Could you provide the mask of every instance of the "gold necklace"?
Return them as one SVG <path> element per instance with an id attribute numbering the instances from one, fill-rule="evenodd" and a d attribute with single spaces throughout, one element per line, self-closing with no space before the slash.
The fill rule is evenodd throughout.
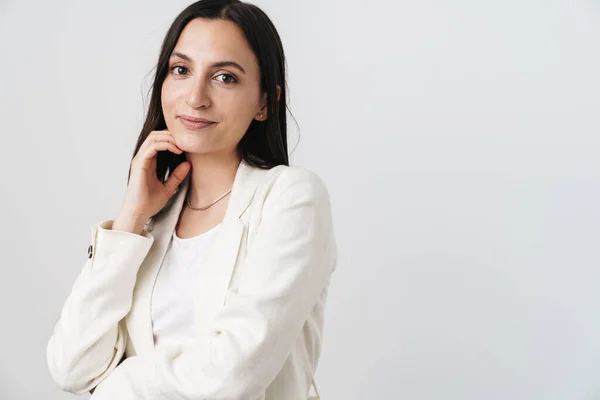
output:
<path id="1" fill-rule="evenodd" d="M 188 207 L 189 207 L 194 210 L 201 210 L 199 211 L 205 210 L 209 208 L 216 203 L 229 194 L 232 190 L 233 189 L 230 189 L 227 191 L 218 198 L 208 205 L 203 207 L 194 207 L 190 204 L 189 195 L 189 190 L 186 196 L 186 200 Z"/>

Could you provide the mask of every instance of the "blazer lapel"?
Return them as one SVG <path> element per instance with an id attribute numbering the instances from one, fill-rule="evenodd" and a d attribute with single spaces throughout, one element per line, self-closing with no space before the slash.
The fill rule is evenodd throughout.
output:
<path id="1" fill-rule="evenodd" d="M 245 230 L 245 225 L 240 218 L 249 205 L 266 170 L 251 167 L 242 160 L 235 177 L 229 202 L 221 225 L 217 231 L 215 239 L 203 263 L 200 279 L 196 284 L 195 312 L 196 322 L 196 337 L 201 340 L 210 338 L 211 320 L 222 307 L 229 287 L 239 253 L 240 246 Z"/>
<path id="2" fill-rule="evenodd" d="M 211 248 L 204 258 L 203 272 L 199 281 L 196 285 L 197 290 L 195 307 L 196 319 L 196 335 L 201 338 L 208 333 L 207 328 L 211 319 L 222 306 L 236 262 L 240 244 L 246 227 L 240 218 L 249 205 L 262 177 L 266 170 L 252 167 L 242 159 L 237 170 L 225 215 Z M 132 308 L 126 317 L 127 329 L 136 354 L 142 354 L 154 349 L 154 344 L 151 315 L 151 301 L 153 288 L 184 204 L 185 197 L 190 183 L 188 175 L 175 194 L 172 205 L 163 215 L 159 215 L 148 229 L 155 238 L 154 242 L 139 270 L 133 294 Z"/>

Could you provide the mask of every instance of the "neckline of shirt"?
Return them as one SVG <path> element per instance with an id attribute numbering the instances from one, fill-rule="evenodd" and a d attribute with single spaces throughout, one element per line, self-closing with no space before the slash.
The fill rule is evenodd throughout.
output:
<path id="1" fill-rule="evenodd" d="M 206 237 L 210 236 L 215 233 L 217 229 L 221 224 L 219 222 L 219 224 L 210 229 L 209 230 L 198 235 L 193 236 L 188 238 L 182 238 L 178 237 L 176 233 L 176 229 L 173 230 L 173 234 L 172 236 L 174 241 L 184 244 L 192 242 Z"/>

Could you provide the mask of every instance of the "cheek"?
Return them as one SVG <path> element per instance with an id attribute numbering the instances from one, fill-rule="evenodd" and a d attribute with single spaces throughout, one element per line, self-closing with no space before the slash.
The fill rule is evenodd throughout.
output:
<path id="1" fill-rule="evenodd" d="M 161 102 L 165 119 L 169 119 L 174 118 L 172 114 L 175 110 L 175 105 L 177 97 L 177 89 L 172 82 L 167 79 L 164 83 L 161 90 Z"/>
<path id="2" fill-rule="evenodd" d="M 240 124 L 247 124 L 255 115 L 258 108 L 258 103 L 253 93 L 243 93 L 230 99 L 228 106 L 229 110 L 231 110 L 230 115 L 232 117 Z"/>
<path id="3" fill-rule="evenodd" d="M 165 119 L 169 119 L 169 111 L 171 103 L 170 95 L 170 91 L 167 83 L 165 82 L 162 87 L 161 92 L 161 104 L 163 112 Z"/>
<path id="4" fill-rule="evenodd" d="M 242 96 L 239 96 L 232 100 L 228 105 L 229 106 L 227 114 L 229 121 L 228 125 L 230 130 L 229 132 L 231 140 L 237 141 L 241 140 L 249 126 L 252 122 L 258 109 L 258 102 L 250 95 L 246 95 Z"/>

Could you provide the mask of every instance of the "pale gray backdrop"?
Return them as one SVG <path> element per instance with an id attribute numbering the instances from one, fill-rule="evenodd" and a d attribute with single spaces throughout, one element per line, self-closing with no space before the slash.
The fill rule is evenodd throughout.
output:
<path id="1" fill-rule="evenodd" d="M 324 400 L 376 399 L 445 400 L 600 400 L 600 135 L 600 6 L 597 0 L 533 0 L 309 1 L 257 0 L 274 21 L 282 36 L 288 60 L 291 109 L 300 126 L 299 134 L 292 121 L 290 139 L 293 162 L 321 174 L 332 194 L 340 256 L 329 299 L 322 357 L 316 378 Z M 91 224 L 115 217 L 122 200 L 131 153 L 143 119 L 145 93 L 164 32 L 188 1 L 4 1 L 0 1 L 0 104 L 2 139 L 2 233 L 0 399 L 69 399 L 50 379 L 45 360 L 45 345 L 75 278 L 86 259 Z"/>

